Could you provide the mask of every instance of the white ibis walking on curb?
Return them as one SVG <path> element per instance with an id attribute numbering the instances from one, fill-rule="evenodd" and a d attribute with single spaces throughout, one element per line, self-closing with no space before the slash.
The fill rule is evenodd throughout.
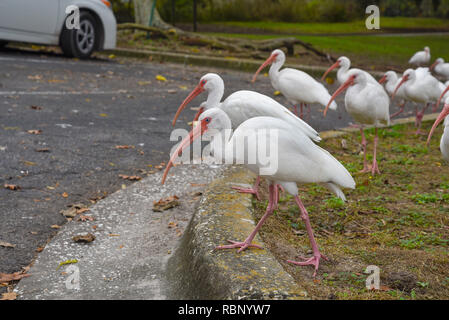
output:
<path id="1" fill-rule="evenodd" d="M 210 139 L 209 135 L 216 134 L 210 145 L 213 155 L 219 159 L 226 157 L 237 163 L 244 163 L 248 169 L 265 178 L 269 181 L 269 203 L 265 213 L 249 236 L 243 241 L 228 241 L 232 244 L 215 247 L 218 249 L 227 249 L 238 248 L 240 252 L 250 247 L 261 247 L 252 242 L 265 220 L 270 216 L 277 205 L 279 196 L 277 185 L 281 185 L 289 193 L 293 195 L 301 213 L 300 217 L 304 221 L 313 252 L 313 256 L 303 261 L 287 261 L 301 266 L 314 265 L 314 277 L 318 269 L 321 258 L 327 259 L 319 250 L 312 229 L 307 211 L 299 197 L 297 183 L 322 183 L 342 199 L 346 200 L 341 188 L 355 188 L 355 181 L 345 167 L 328 152 L 315 144 L 303 131 L 297 129 L 289 123 L 279 118 L 267 117 L 257 117 L 247 120 L 238 126 L 231 135 L 230 130 L 233 126 L 227 114 L 218 108 L 212 108 L 201 114 L 197 126 L 193 128 L 190 134 L 184 138 L 172 155 L 167 165 L 162 180 L 164 184 L 168 172 L 177 156 L 198 137 L 204 136 Z M 265 159 L 260 158 L 259 150 L 267 150 L 266 141 L 273 141 L 273 145 L 267 145 L 271 151 L 274 146 L 277 152 L 275 152 L 277 167 L 269 171 L 262 171 L 268 165 Z M 245 149 L 244 156 L 234 153 L 234 147 L 243 141 L 247 137 L 254 137 L 251 150 L 256 154 L 253 162 L 248 162 L 249 143 L 242 145 Z M 277 138 L 274 142 L 269 136 L 275 133 Z M 221 143 L 213 143 L 217 140 Z M 246 162 L 238 162 L 244 159 Z"/>
<path id="2" fill-rule="evenodd" d="M 272 52 L 270 56 L 259 68 L 253 76 L 252 82 L 255 82 L 258 74 L 266 67 L 271 64 L 269 71 L 269 75 L 272 86 L 283 94 L 289 102 L 293 104 L 296 112 L 298 103 L 300 106 L 300 117 L 303 118 L 303 107 L 312 104 L 319 104 L 323 106 L 326 106 L 331 96 L 325 87 L 308 74 L 302 71 L 290 68 L 279 69 L 284 65 L 286 58 L 284 52 L 281 50 L 277 49 Z M 337 105 L 334 101 L 330 107 L 333 111 L 337 109 Z"/>
<path id="3" fill-rule="evenodd" d="M 173 127 L 177 119 L 184 108 L 197 96 L 203 92 L 207 92 L 207 100 L 201 104 L 200 110 L 197 113 L 195 120 L 207 109 L 217 107 L 224 111 L 230 119 L 234 129 L 238 127 L 243 122 L 251 118 L 261 116 L 267 116 L 281 119 L 288 123 L 297 130 L 302 132 L 311 139 L 317 142 L 321 141 L 318 132 L 305 122 L 297 117 L 285 107 L 273 99 L 265 95 L 253 91 L 243 90 L 235 92 L 229 96 L 221 103 L 224 92 L 224 83 L 221 77 L 214 73 L 208 73 L 201 78 L 198 84 L 190 94 L 186 98 L 179 107 L 173 120 Z M 241 192 L 253 194 L 259 199 L 258 189 L 260 178 L 258 177 L 253 188 L 232 187 Z"/>
<path id="4" fill-rule="evenodd" d="M 378 131 L 377 127 L 381 124 L 390 125 L 389 104 L 389 98 L 386 92 L 378 83 L 374 84 L 368 81 L 365 73 L 358 70 L 353 70 L 349 72 L 349 76 L 345 83 L 342 84 L 332 96 L 331 101 L 335 99 L 340 94 L 347 89 L 345 97 L 345 103 L 346 111 L 353 117 L 355 121 L 362 125 L 360 127 L 364 157 L 364 169 L 360 172 L 369 172 L 366 157 L 366 146 L 367 144 L 363 130 L 363 125 L 375 125 L 375 131 L 373 161 L 371 169 L 372 176 L 380 172 L 378 166 L 376 157 L 378 140 Z M 323 114 L 326 116 L 327 106 Z"/>
<path id="5" fill-rule="evenodd" d="M 416 103 L 421 103 L 425 104 L 424 108 L 420 111 L 416 110 L 416 124 L 418 128 L 416 134 L 420 134 L 422 119 L 426 110 L 432 102 L 435 102 L 435 106 L 434 110 L 436 111 L 436 103 L 444 90 L 445 89 L 444 84 L 431 75 L 427 68 L 419 68 L 415 70 L 407 69 L 403 74 L 402 79 L 396 87 L 395 91 L 392 98 L 393 98 L 399 89 L 404 85 L 404 91 L 408 99 Z"/>
<path id="6" fill-rule="evenodd" d="M 445 99 L 445 104 L 442 111 L 439 115 L 434 123 L 430 132 L 428 136 L 427 143 L 428 145 L 429 143 L 431 138 L 437 126 L 444 120 L 444 131 L 440 141 L 440 148 L 442 155 L 445 160 L 449 162 L 449 97 Z"/>
<path id="7" fill-rule="evenodd" d="M 350 59 L 344 56 L 338 58 L 336 62 L 330 67 L 328 69 L 323 75 L 321 79 L 324 81 L 328 73 L 329 73 L 333 70 L 338 68 L 337 75 L 337 79 L 340 85 L 346 82 L 349 76 L 349 71 L 356 70 L 365 73 L 366 78 L 368 82 L 370 82 L 374 84 L 378 84 L 377 81 L 372 75 L 365 71 L 360 69 L 354 68 L 350 69 L 351 63 Z"/>
<path id="8" fill-rule="evenodd" d="M 387 71 L 384 75 L 379 81 L 380 85 L 381 84 L 385 83 L 385 88 L 387 92 L 390 96 L 392 96 L 397 85 L 401 82 L 402 78 L 398 78 L 398 75 L 393 71 Z M 399 104 L 400 110 L 390 116 L 390 118 L 392 118 L 398 115 L 403 112 L 407 101 L 407 97 L 404 91 L 404 87 L 400 87 L 398 91 L 395 96 L 400 99 L 400 103 Z"/>
<path id="9" fill-rule="evenodd" d="M 416 52 L 410 59 L 409 62 L 409 64 L 414 65 L 418 67 L 424 66 L 429 64 L 431 58 L 430 49 L 430 48 L 426 46 L 423 51 Z"/>
<path id="10" fill-rule="evenodd" d="M 430 71 L 433 71 L 438 75 L 442 77 L 446 80 L 449 80 L 449 63 L 445 63 L 444 59 L 442 58 L 438 58 L 430 67 Z"/>

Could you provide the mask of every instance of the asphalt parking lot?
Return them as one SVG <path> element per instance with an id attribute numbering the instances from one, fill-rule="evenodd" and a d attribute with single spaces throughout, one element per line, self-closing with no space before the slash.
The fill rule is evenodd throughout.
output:
<path id="1" fill-rule="evenodd" d="M 224 96 L 241 89 L 255 90 L 273 97 L 273 90 L 268 78 L 263 77 L 255 84 L 250 83 L 251 74 L 232 71 L 208 70 L 197 67 L 136 60 L 99 58 L 83 61 L 68 59 L 56 54 L 16 50 L 7 48 L 0 52 L 0 241 L 12 244 L 13 248 L 0 246 L 0 272 L 7 273 L 15 272 L 30 264 L 36 254 L 57 231 L 57 227 L 65 223 L 66 219 L 60 212 L 70 205 L 80 203 L 88 205 L 131 183 L 118 175 L 144 177 L 158 170 L 156 166 L 166 161 L 173 143 L 168 140 L 172 130 L 171 121 L 179 105 L 196 84 L 201 76 L 208 72 L 218 72 L 224 79 L 226 88 Z M 342 97 L 338 97 L 339 111 L 329 113 L 326 119 L 322 118 L 317 106 L 312 106 L 312 113 L 307 121 L 319 131 L 347 126 L 352 121 L 343 109 Z M 196 111 L 187 109 L 178 120 L 178 127 L 187 128 Z M 191 106 L 196 108 L 206 95 L 197 98 Z M 17 186 L 18 190 L 4 188 L 5 184 Z M 157 75 L 163 75 L 168 81 L 155 80 Z M 277 100 L 288 106 L 284 98 L 277 95 Z M 329 90 L 335 91 L 335 84 Z"/>

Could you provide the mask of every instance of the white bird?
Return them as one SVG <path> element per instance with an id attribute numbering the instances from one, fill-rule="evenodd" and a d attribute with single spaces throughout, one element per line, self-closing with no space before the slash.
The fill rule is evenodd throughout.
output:
<path id="1" fill-rule="evenodd" d="M 380 85 L 381 84 L 385 83 L 385 88 L 387 92 L 390 96 L 393 95 L 395 89 L 397 85 L 401 82 L 402 78 L 398 78 L 398 75 L 393 71 L 387 71 L 384 75 L 379 81 Z M 408 100 L 404 90 L 404 87 L 400 87 L 398 91 L 395 96 L 399 98 L 400 99 L 400 103 L 399 104 L 400 110 L 390 116 L 390 119 L 398 115 L 404 111 L 404 108 L 407 101 Z"/>
<path id="2" fill-rule="evenodd" d="M 443 92 L 445 88 L 443 84 L 430 74 L 428 68 L 419 68 L 415 70 L 407 69 L 403 74 L 402 79 L 397 86 L 393 94 L 393 98 L 399 89 L 404 85 L 404 91 L 408 99 L 416 103 L 422 103 L 426 105 L 422 110 L 416 113 L 416 124 L 418 128 L 416 134 L 420 134 L 422 119 L 426 110 L 432 102 L 436 103 Z"/>
<path id="3" fill-rule="evenodd" d="M 291 125 L 295 130 L 300 131 L 313 140 L 317 142 L 322 141 L 316 130 L 296 116 L 285 107 L 273 99 L 265 95 L 253 91 L 243 90 L 235 92 L 229 96 L 221 103 L 224 92 L 224 83 L 221 77 L 214 73 L 208 73 L 201 78 L 198 84 L 190 94 L 186 98 L 179 107 L 173 120 L 173 127 L 177 119 L 182 111 L 196 96 L 205 91 L 207 92 L 207 100 L 203 102 L 195 118 L 196 119 L 207 109 L 216 107 L 224 111 L 231 120 L 232 125 L 236 128 L 242 123 L 250 118 L 262 116 L 267 116 L 281 119 Z M 259 199 L 258 188 L 260 177 L 258 177 L 253 188 L 248 188 L 233 187 L 241 192 L 254 194 Z"/>
<path id="4" fill-rule="evenodd" d="M 321 79 L 324 81 L 328 73 L 337 68 L 338 68 L 337 75 L 337 79 L 340 85 L 346 82 L 349 76 L 349 71 L 356 70 L 364 73 L 368 82 L 378 85 L 377 81 L 372 75 L 365 71 L 360 69 L 354 68 L 350 69 L 351 63 L 350 59 L 344 56 L 338 58 L 336 62 L 330 67 L 328 69 L 323 75 Z"/>
<path id="5" fill-rule="evenodd" d="M 430 61 L 431 57 L 430 52 L 430 48 L 426 46 L 423 51 L 416 52 L 410 59 L 409 62 L 409 64 L 415 65 L 419 67 L 420 66 L 428 65 Z"/>
<path id="6" fill-rule="evenodd" d="M 446 80 L 448 80 L 449 78 L 449 63 L 445 63 L 444 59 L 442 58 L 438 58 L 430 67 L 430 71 L 434 71 L 438 75 L 442 77 Z"/>
<path id="7" fill-rule="evenodd" d="M 444 118 L 444 131 L 440 141 L 440 148 L 442 155 L 445 160 L 449 162 L 449 96 L 445 101 L 445 105 L 442 111 L 439 115 L 434 123 L 430 132 L 427 140 L 427 144 L 429 144 L 431 138 L 436 128 L 439 124 Z"/>
<path id="8" fill-rule="evenodd" d="M 297 104 L 300 104 L 300 116 L 302 119 L 303 113 L 303 105 L 318 104 L 326 106 L 331 96 L 325 87 L 308 74 L 302 71 L 290 68 L 279 69 L 284 65 L 286 58 L 284 52 L 281 50 L 277 49 L 272 52 L 270 56 L 259 68 L 253 76 L 252 82 L 254 82 L 262 69 L 271 64 L 269 71 L 269 75 L 272 86 L 283 94 L 289 102 L 293 104 L 296 108 Z M 337 109 L 337 105 L 334 101 L 330 107 L 333 111 Z"/>
<path id="9" fill-rule="evenodd" d="M 212 108 L 201 114 L 198 125 L 193 128 L 190 134 L 184 138 L 172 155 L 163 175 L 162 183 L 164 183 L 169 170 L 178 156 L 189 145 L 196 139 L 203 136 L 210 140 L 212 136 L 211 149 L 215 158 L 220 160 L 224 157 L 235 163 L 244 163 L 248 169 L 265 178 L 269 181 L 269 202 L 266 212 L 250 235 L 243 242 L 237 241 L 230 241 L 230 245 L 219 246 L 215 249 L 224 249 L 239 248 L 238 253 L 249 247 L 262 248 L 251 242 L 264 222 L 272 213 L 276 207 L 279 197 L 277 185 L 283 186 L 285 190 L 295 197 L 296 202 L 300 209 L 302 218 L 306 227 L 313 251 L 313 257 L 299 262 L 289 260 L 289 262 L 299 265 L 313 265 L 315 268 L 313 276 L 315 276 L 318 269 L 321 258 L 327 259 L 319 251 L 310 223 L 308 213 L 298 195 L 297 183 L 322 183 L 344 201 L 345 197 L 341 188 L 355 188 L 355 181 L 343 165 L 328 152 L 315 144 L 310 139 L 303 131 L 297 129 L 289 123 L 281 119 L 270 117 L 257 117 L 249 119 L 238 126 L 231 134 L 230 130 L 233 126 L 226 112 L 218 108 Z M 234 154 L 234 147 L 246 139 L 252 141 L 242 145 L 245 150 L 244 154 Z M 270 164 L 265 159 L 261 159 L 259 149 L 266 153 L 267 147 L 275 158 L 270 158 Z M 255 158 L 251 163 L 249 159 L 249 153 L 254 153 Z M 278 164 L 271 171 L 263 171 L 274 164 Z M 274 142 L 270 137 L 274 134 L 278 138 Z M 266 145 L 266 141 L 273 141 L 272 144 Z M 249 145 L 253 146 L 250 151 Z"/>
<path id="10" fill-rule="evenodd" d="M 376 156 L 378 140 L 378 132 L 377 127 L 381 124 L 389 125 L 390 121 L 389 108 L 389 97 L 383 88 L 368 81 L 365 73 L 358 70 L 350 70 L 348 80 L 341 85 L 333 95 L 330 101 L 332 101 L 340 94 L 347 89 L 345 97 L 345 104 L 346 110 L 357 122 L 361 124 L 360 129 L 362 140 L 362 144 L 364 151 L 364 167 L 362 172 L 370 172 L 366 160 L 366 144 L 367 144 L 363 130 L 363 125 L 375 125 L 375 131 L 373 162 L 371 170 L 372 175 L 380 172 L 378 168 Z M 326 116 L 327 106 L 323 114 Z"/>

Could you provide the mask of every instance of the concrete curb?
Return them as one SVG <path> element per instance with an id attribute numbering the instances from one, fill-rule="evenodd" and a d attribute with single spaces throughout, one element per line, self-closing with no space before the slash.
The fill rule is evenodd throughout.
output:
<path id="1" fill-rule="evenodd" d="M 213 250 L 217 245 L 228 244 L 227 239 L 243 241 L 246 236 L 251 233 L 255 225 L 253 217 L 253 207 L 251 199 L 251 195 L 239 193 L 231 188 L 232 185 L 251 184 L 255 177 L 242 167 L 229 167 L 221 178 L 213 181 L 206 190 L 194 215 L 182 238 L 180 245 L 168 263 L 168 279 L 175 292 L 167 295 L 177 299 L 303 299 L 307 298 L 307 293 L 297 285 L 291 276 L 284 271 L 282 267 L 269 250 L 251 249 L 238 254 L 236 250 Z M 256 235 L 255 244 L 262 244 L 261 238 Z"/>
<path id="2" fill-rule="evenodd" d="M 263 62 L 263 60 L 259 60 L 238 58 L 229 58 L 213 57 L 202 55 L 196 55 L 149 50 L 139 50 L 123 48 L 118 48 L 114 50 L 105 51 L 105 53 L 120 56 L 140 58 L 147 59 L 151 58 L 158 61 L 178 63 L 186 65 L 196 65 L 204 67 L 210 67 L 228 69 L 251 72 L 255 72 Z M 299 69 L 306 72 L 315 77 L 320 78 L 329 67 L 288 64 L 285 64 L 285 67 Z M 384 74 L 383 72 L 373 71 L 370 73 L 379 78 Z M 335 75 L 335 70 L 330 73 Z"/>
<path id="3" fill-rule="evenodd" d="M 234 191 L 230 186 L 243 183 L 251 186 L 255 178 L 254 174 L 242 167 L 231 167 L 224 172 L 222 177 L 213 181 L 206 189 L 198 207 L 193 216 L 184 234 L 180 245 L 168 263 L 168 280 L 175 291 L 167 295 L 177 299 L 307 299 L 307 294 L 283 268 L 268 250 L 249 249 L 239 254 L 234 250 L 213 251 L 217 245 L 226 244 L 228 239 L 235 240 L 243 240 L 253 229 L 255 225 L 251 200 L 252 196 Z M 326 139 L 342 136 L 349 133 L 358 131 L 360 129 L 348 127 L 337 130 L 321 132 L 321 138 Z M 391 125 L 411 123 L 415 121 L 414 117 L 392 120 Z M 424 115 L 423 121 L 436 120 L 437 113 Z M 255 243 L 264 246 L 260 237 L 256 236 Z"/>

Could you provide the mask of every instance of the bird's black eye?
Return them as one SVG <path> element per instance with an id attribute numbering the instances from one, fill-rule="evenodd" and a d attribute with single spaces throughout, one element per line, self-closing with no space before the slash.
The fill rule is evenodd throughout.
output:
<path id="1" fill-rule="evenodd" d="M 211 118 L 207 117 L 209 118 L 205 118 L 205 122 L 208 123 L 211 121 Z"/>
<path id="2" fill-rule="evenodd" d="M 201 83 L 202 87 L 203 86 L 206 84 L 206 80 L 202 80 Z"/>

